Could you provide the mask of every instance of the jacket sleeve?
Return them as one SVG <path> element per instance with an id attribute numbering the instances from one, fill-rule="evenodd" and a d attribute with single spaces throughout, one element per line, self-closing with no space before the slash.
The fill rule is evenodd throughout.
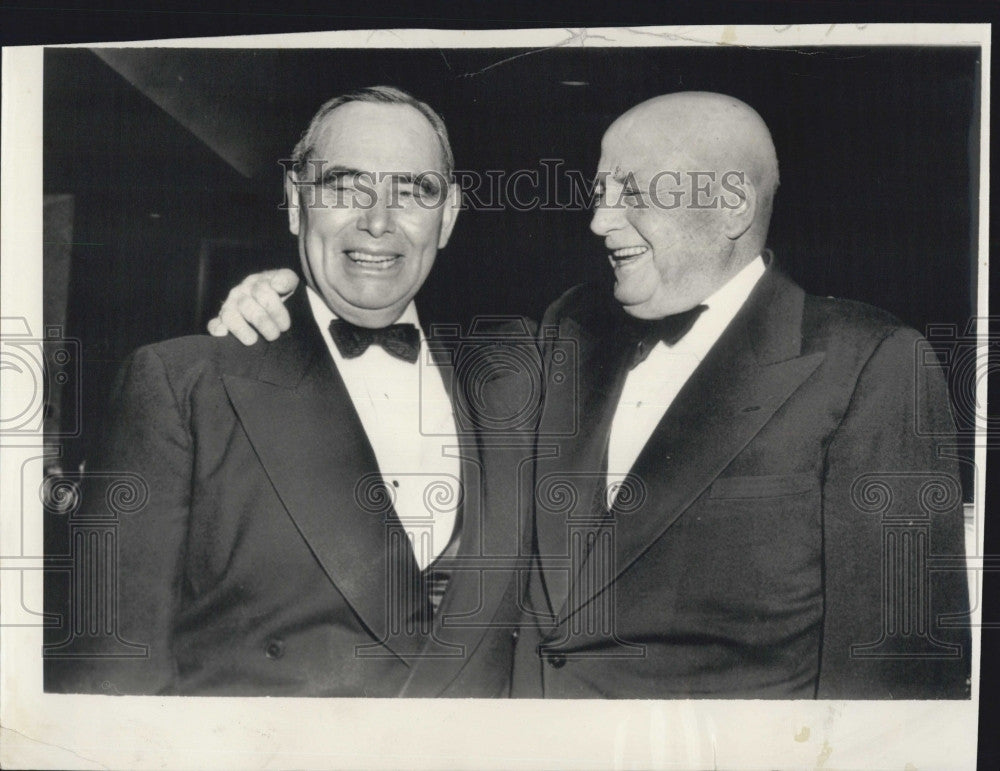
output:
<path id="1" fill-rule="evenodd" d="M 845 415 L 827 450 L 823 495 L 824 626 L 817 697 L 885 699 L 968 698 L 971 648 L 967 617 L 969 602 L 967 575 L 964 565 L 964 530 L 958 462 L 946 452 L 955 431 L 942 371 L 917 360 L 919 336 L 912 330 L 896 329 L 881 341 L 861 372 Z"/>
<path id="2" fill-rule="evenodd" d="M 191 494 L 192 439 L 163 363 L 153 348 L 138 349 L 124 365 L 113 390 L 107 432 L 101 440 L 97 456 L 89 460 L 82 482 L 82 500 L 77 521 L 105 522 L 104 532 L 113 534 L 101 546 L 109 565 L 95 576 L 107 593 L 107 613 L 86 600 L 92 590 L 82 578 L 93 556 L 85 539 L 70 546 L 75 575 L 70 584 L 70 621 L 79 630 L 102 629 L 88 641 L 77 634 L 68 656 L 46 660 L 46 690 L 116 694 L 152 694 L 168 691 L 176 673 L 171 651 L 171 632 L 182 589 L 184 554 Z"/>

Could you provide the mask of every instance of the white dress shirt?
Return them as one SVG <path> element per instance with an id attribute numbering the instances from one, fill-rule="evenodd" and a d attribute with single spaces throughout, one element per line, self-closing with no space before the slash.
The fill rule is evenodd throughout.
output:
<path id="1" fill-rule="evenodd" d="M 608 448 L 607 507 L 611 507 L 620 487 L 654 430 L 681 389 L 743 305 L 766 269 L 762 257 L 758 257 L 702 303 L 707 306 L 684 337 L 671 347 L 660 340 L 651 350 L 647 358 L 628 373 L 611 425 Z"/>
<path id="2" fill-rule="evenodd" d="M 427 345 L 418 318 L 415 305 L 412 300 L 396 323 L 413 323 L 420 332 L 421 355 L 414 364 L 389 355 L 381 346 L 373 345 L 357 358 L 346 359 L 341 355 L 329 332 L 330 321 L 337 318 L 318 293 L 306 287 L 312 313 L 345 385 L 374 452 L 382 478 L 394 502 L 394 509 L 410 539 L 418 566 L 423 570 L 444 550 L 454 531 L 460 495 L 461 482 L 453 404 L 446 390 L 438 367 L 425 364 Z"/>

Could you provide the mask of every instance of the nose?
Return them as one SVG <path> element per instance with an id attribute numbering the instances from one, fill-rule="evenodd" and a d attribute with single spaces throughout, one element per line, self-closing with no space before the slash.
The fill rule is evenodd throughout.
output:
<path id="1" fill-rule="evenodd" d="M 595 204 L 594 211 L 590 224 L 591 231 L 596 235 L 604 237 L 620 226 L 618 220 L 621 213 L 620 207 L 609 205 L 603 198 L 599 198 Z"/>
<path id="2" fill-rule="evenodd" d="M 388 232 L 393 232 L 395 228 L 394 218 L 395 214 L 393 210 L 389 208 L 386 195 L 381 192 L 375 196 L 371 206 L 362 208 L 357 220 L 357 229 L 365 231 L 377 238 Z"/>

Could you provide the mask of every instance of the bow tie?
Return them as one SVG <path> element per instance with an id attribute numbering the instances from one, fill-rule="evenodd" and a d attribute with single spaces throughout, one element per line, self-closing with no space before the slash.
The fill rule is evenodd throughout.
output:
<path id="1" fill-rule="evenodd" d="M 680 313 L 653 320 L 640 320 L 629 316 L 626 326 L 636 342 L 632 360 L 629 365 L 630 369 L 635 368 L 646 359 L 654 346 L 660 341 L 672 346 L 681 340 L 690 330 L 698 318 L 709 307 L 702 304 Z"/>
<path id="2" fill-rule="evenodd" d="M 346 359 L 356 358 L 361 355 L 372 345 L 379 345 L 392 356 L 414 364 L 419 358 L 420 338 L 418 330 L 413 324 L 407 323 L 395 324 L 380 328 L 367 328 L 358 326 L 341 319 L 333 319 L 330 324 L 329 330 L 333 340 L 342 356 Z"/>

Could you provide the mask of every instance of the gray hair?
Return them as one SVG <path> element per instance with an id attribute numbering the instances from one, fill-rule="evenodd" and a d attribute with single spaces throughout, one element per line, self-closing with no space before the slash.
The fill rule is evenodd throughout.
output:
<path id="1" fill-rule="evenodd" d="M 442 151 L 446 178 L 451 178 L 454 168 L 454 159 L 444 121 L 437 112 L 424 102 L 417 99 L 403 90 L 390 86 L 373 86 L 364 88 L 330 99 L 322 105 L 313 117 L 308 127 L 295 146 L 292 153 L 293 169 L 297 175 L 302 171 L 313 152 L 321 125 L 327 116 L 338 107 L 351 102 L 359 102 L 407 105 L 417 110 L 428 120 L 436 134 Z"/>

